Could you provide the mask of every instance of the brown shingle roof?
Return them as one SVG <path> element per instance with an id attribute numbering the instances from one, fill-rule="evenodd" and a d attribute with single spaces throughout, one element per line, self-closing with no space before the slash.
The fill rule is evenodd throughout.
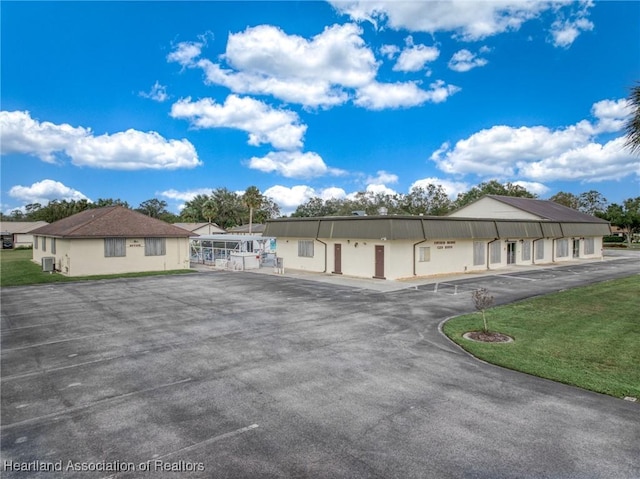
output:
<path id="1" fill-rule="evenodd" d="M 549 200 L 545 200 L 497 195 L 486 195 L 488 197 L 527 212 L 538 216 L 542 219 L 554 221 L 570 222 L 607 223 L 607 221 L 564 206 Z"/>
<path id="2" fill-rule="evenodd" d="M 110 206 L 84 211 L 42 227 L 32 231 L 32 234 L 65 238 L 142 237 L 188 237 L 193 234 L 186 230 L 121 206 Z"/>

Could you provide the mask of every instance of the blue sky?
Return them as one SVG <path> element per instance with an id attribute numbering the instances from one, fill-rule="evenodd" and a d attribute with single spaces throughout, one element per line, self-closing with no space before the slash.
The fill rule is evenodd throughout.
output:
<path id="1" fill-rule="evenodd" d="M 45 204 L 51 199 L 120 198 L 134 207 L 151 197 L 165 200 L 173 213 L 194 196 L 222 187 L 239 192 L 254 184 L 288 213 L 312 196 L 342 198 L 360 191 L 407 193 L 413 187 L 429 183 L 441 184 L 452 198 L 482 181 L 516 182 L 546 199 L 561 190 L 576 194 L 595 189 L 613 203 L 639 194 L 640 161 L 622 148 L 624 121 L 630 111 L 625 99 L 640 75 L 640 2 L 399 1 L 372 0 L 341 2 L 1 2 L 1 208 L 4 213 L 34 202 Z"/>

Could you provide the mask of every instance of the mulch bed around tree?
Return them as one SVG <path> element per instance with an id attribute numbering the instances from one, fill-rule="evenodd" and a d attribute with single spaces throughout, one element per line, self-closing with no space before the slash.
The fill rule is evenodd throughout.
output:
<path id="1" fill-rule="evenodd" d="M 474 331 L 472 332 L 468 332 L 463 335 L 464 338 L 469 340 L 481 342 L 497 343 L 501 343 L 512 342 L 513 338 L 507 335 L 501 333 L 495 332 Z"/>

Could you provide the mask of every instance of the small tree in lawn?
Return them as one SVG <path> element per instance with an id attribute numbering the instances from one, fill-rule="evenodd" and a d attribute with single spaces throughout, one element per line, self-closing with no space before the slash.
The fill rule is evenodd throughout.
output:
<path id="1" fill-rule="evenodd" d="M 489 294 L 488 290 L 484 288 L 480 288 L 472 293 L 472 298 L 474 302 L 475 308 L 482 313 L 483 323 L 483 330 L 486 334 L 488 331 L 488 326 L 485 313 L 485 310 L 491 307 L 494 303 L 494 297 Z"/>

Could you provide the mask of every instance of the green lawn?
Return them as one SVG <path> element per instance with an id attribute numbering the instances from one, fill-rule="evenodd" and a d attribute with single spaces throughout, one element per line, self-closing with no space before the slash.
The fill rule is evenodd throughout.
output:
<path id="1" fill-rule="evenodd" d="M 0 286 L 4 287 L 9 286 L 27 285 L 43 283 L 66 282 L 75 281 L 105 279 L 127 277 L 136 277 L 157 275 L 178 274 L 193 272 L 193 270 L 176 270 L 152 272 L 119 274 L 117 275 L 102 275 L 79 277 L 68 277 L 58 273 L 51 274 L 46 272 L 41 272 L 41 266 L 31 261 L 32 255 L 32 250 L 28 249 L 18 250 L 0 250 Z"/>
<path id="2" fill-rule="evenodd" d="M 487 310 L 490 330 L 508 334 L 516 340 L 512 343 L 496 344 L 477 343 L 462 338 L 464 332 L 482 329 L 481 313 L 452 318 L 443 325 L 444 333 L 463 348 L 479 358 L 498 365 L 617 397 L 631 396 L 640 399 L 640 275 L 557 293 Z"/>

